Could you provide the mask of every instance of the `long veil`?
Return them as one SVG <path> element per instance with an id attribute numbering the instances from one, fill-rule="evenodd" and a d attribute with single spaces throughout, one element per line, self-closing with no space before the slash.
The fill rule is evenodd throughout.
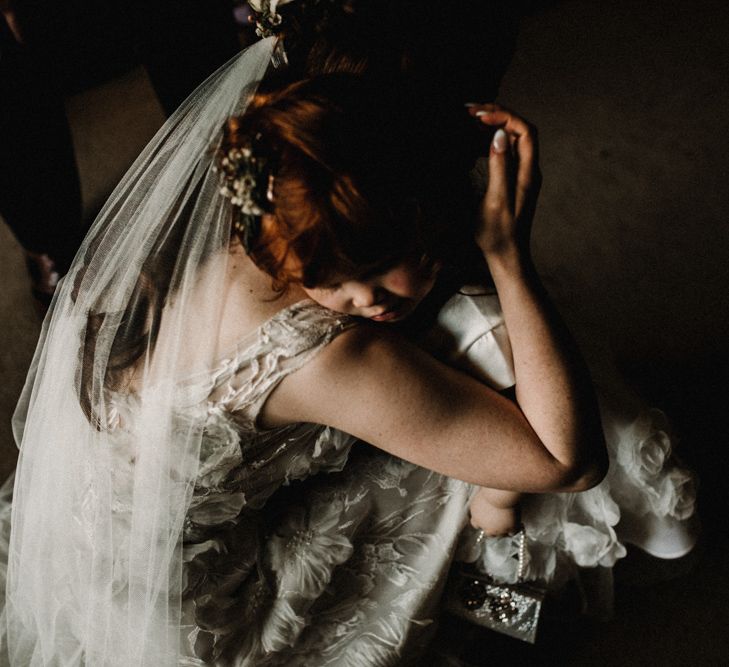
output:
<path id="1" fill-rule="evenodd" d="M 15 437 L 21 448 L 14 489 L 6 600 L 7 651 L 11 665 L 153 666 L 187 664 L 181 648 L 183 577 L 181 539 L 196 477 L 203 433 L 198 421 L 187 418 L 182 407 L 197 405 L 200 397 L 185 394 L 185 379 L 209 367 L 216 353 L 217 327 L 224 305 L 223 286 L 229 261 L 230 218 L 212 167 L 215 145 L 226 117 L 243 111 L 270 63 L 276 40 L 272 37 L 255 43 L 205 81 L 163 126 L 115 190 L 88 234 L 67 277 L 62 281 L 44 327 L 14 421 Z"/>

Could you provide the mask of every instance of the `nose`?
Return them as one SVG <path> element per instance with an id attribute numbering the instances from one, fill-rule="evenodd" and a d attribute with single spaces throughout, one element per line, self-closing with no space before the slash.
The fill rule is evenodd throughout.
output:
<path id="1" fill-rule="evenodd" d="M 378 291 L 375 287 L 361 283 L 353 283 L 350 291 L 352 303 L 355 308 L 368 308 L 377 304 L 380 299 Z"/>

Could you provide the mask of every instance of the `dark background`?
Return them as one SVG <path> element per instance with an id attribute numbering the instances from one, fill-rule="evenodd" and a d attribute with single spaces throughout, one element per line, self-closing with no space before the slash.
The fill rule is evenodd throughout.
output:
<path id="1" fill-rule="evenodd" d="M 502 659 L 510 664 L 603 665 L 729 665 L 729 520 L 729 473 L 726 450 L 729 446 L 729 335 L 729 240 L 728 209 L 729 9 L 720 1 L 669 3 L 661 0 L 597 2 L 531 3 L 524 19 L 515 56 L 502 86 L 500 99 L 540 127 L 544 187 L 534 231 L 534 253 L 541 274 L 590 358 L 611 358 L 647 402 L 668 412 L 680 437 L 679 455 L 701 474 L 700 511 L 704 525 L 703 539 L 695 554 L 667 568 L 664 563 L 633 553 L 616 568 L 617 591 L 615 620 L 603 625 L 547 621 L 536 649 L 458 629 L 449 639 L 468 646 L 464 655 L 475 666 Z M 75 1 L 57 4 L 48 34 L 59 54 L 57 76 L 65 91 L 81 178 L 85 211 L 90 217 L 164 118 L 139 59 L 122 3 Z M 6 225 L 0 227 L 0 477 L 11 471 L 16 457 L 8 424 L 40 327 L 28 298 L 28 285 L 20 252 Z M 468 18 L 449 15 L 444 2 L 444 21 L 461 21 L 468 31 Z M 83 4 L 79 22 L 64 19 Z"/>

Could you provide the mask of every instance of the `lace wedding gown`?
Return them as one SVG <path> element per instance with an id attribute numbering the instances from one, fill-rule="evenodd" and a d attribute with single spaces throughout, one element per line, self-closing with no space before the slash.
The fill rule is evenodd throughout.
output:
<path id="1" fill-rule="evenodd" d="M 327 665 L 368 667 L 417 663 L 427 651 L 444 583 L 461 535 L 460 556 L 504 582 L 515 579 L 515 546 L 510 538 L 489 539 L 475 547 L 471 530 L 463 531 L 473 487 L 392 457 L 333 429 L 305 423 L 265 431 L 257 425 L 257 416 L 269 393 L 284 376 L 300 367 L 354 321 L 305 300 L 282 310 L 209 372 L 179 387 L 178 428 L 203 431 L 198 475 L 183 534 L 183 620 L 181 640 L 184 665 Z M 529 549 L 528 576 L 559 586 L 583 568 L 613 565 L 624 553 L 622 525 L 629 516 L 633 542 L 662 531 L 688 549 L 694 544 L 687 520 L 693 513 L 692 477 L 669 459 L 670 444 L 657 413 L 646 412 L 632 420 L 603 412 L 613 467 L 606 481 L 583 494 L 546 494 L 527 498 L 524 513 Z M 508 337 L 496 296 L 465 292 L 452 297 L 421 344 L 451 363 L 462 367 L 500 390 L 514 382 Z M 108 419 L 115 438 L 115 492 L 124 499 L 134 462 L 128 454 L 135 440 L 135 409 L 140 397 L 134 394 L 112 394 Z M 0 555 L 7 559 L 10 488 L 6 483 L 0 496 Z M 126 530 L 129 518 L 123 505 L 116 508 L 115 529 Z M 83 558 L 84 543 L 79 542 L 78 558 Z M 77 520 L 84 521 L 82 505 Z"/>
<path id="2" fill-rule="evenodd" d="M 383 454 L 338 431 L 315 424 L 298 424 L 266 431 L 257 426 L 257 416 L 269 393 L 283 377 L 301 367 L 340 332 L 355 324 L 352 319 L 327 310 L 308 300 L 281 310 L 208 374 L 179 386 L 178 428 L 202 430 L 200 461 L 192 502 L 183 527 L 183 620 L 181 640 L 184 665 L 402 665 L 415 661 L 427 644 L 443 584 L 466 513 L 471 486 Z M 134 415 L 141 397 L 133 393 L 109 395 L 108 427 L 113 430 L 115 497 L 127 498 L 135 458 L 129 455 L 138 436 Z M 0 514 L 3 518 L 1 548 L 7 549 L 10 486 L 6 483 Z M 114 531 L 129 530 L 130 517 L 123 503 L 115 507 Z M 77 555 L 82 560 L 89 544 L 80 533 Z M 75 521 L 84 524 L 84 501 L 80 500 Z M 119 610 L 119 622 L 124 623 L 124 609 Z"/>
<path id="3" fill-rule="evenodd" d="M 256 425 L 258 413 L 271 389 L 288 373 L 295 370 L 352 321 L 307 301 L 282 311 L 260 330 L 256 344 L 225 360 L 204 384 L 199 385 L 198 416 L 207 432 L 194 499 L 186 521 L 184 555 L 186 566 L 185 612 L 189 623 L 183 630 L 192 657 L 187 664 L 286 665 L 405 665 L 424 647 L 456 539 L 462 527 L 471 487 L 367 448 L 352 448 L 355 439 L 338 431 L 307 423 L 264 432 Z M 241 382 L 256 367 L 259 376 Z"/>

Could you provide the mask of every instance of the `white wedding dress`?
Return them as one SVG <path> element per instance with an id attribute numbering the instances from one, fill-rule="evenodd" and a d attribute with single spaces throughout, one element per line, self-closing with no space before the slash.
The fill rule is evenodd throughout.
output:
<path id="1" fill-rule="evenodd" d="M 228 285 L 230 217 L 211 164 L 223 121 L 242 111 L 269 64 L 275 40 L 257 43 L 210 78 L 161 129 L 108 201 L 59 291 L 43 330 L 16 422 L 22 445 L 17 477 L 0 488 L 0 587 L 4 606 L 0 626 L 0 666 L 9 658 L 13 667 L 97 665 L 379 666 L 420 664 L 435 626 L 442 589 L 462 532 L 474 487 L 404 462 L 329 428 L 307 423 L 265 431 L 256 422 L 263 403 L 278 381 L 301 366 L 354 321 L 307 301 L 287 307 L 223 355 L 215 355 Z M 669 457 L 670 442 L 656 413 L 604 415 L 613 466 L 606 482 L 583 494 L 532 496 L 524 504 L 530 558 L 527 574 L 557 586 L 583 568 L 609 567 L 624 553 L 623 538 L 654 546 L 662 541 L 647 537 L 655 525 L 671 534 L 671 556 L 690 548 L 694 539 L 684 522 L 694 512 L 692 478 Z M 508 339 L 496 297 L 456 294 L 443 308 L 435 331 L 424 337 L 423 346 L 502 390 L 514 383 Z M 504 581 L 515 576 L 512 540 L 487 540 L 484 551 L 475 551 L 467 529 L 459 554 Z M 154 321 L 154 307 L 162 302 L 164 337 L 150 324 L 148 338 L 138 338 L 133 325 Z M 113 374 L 133 364 L 142 389 L 129 388 Z"/>
<path id="2" fill-rule="evenodd" d="M 283 377 L 301 367 L 339 333 L 355 323 L 308 300 L 281 310 L 206 374 L 179 385 L 177 428 L 202 432 L 198 475 L 183 531 L 183 584 L 182 665 L 401 665 L 416 661 L 428 644 L 442 587 L 466 513 L 471 487 L 373 450 L 343 433 L 311 423 L 266 430 L 257 427 L 257 416 L 267 396 Z M 146 396 L 119 393 L 109 397 L 113 449 L 114 497 L 129 498 L 135 463 L 133 452 L 139 437 L 136 410 Z M 87 509 L 92 499 L 80 496 L 74 512 L 76 558 L 85 559 L 94 547 Z M 114 508 L 114 532 L 129 532 L 130 514 L 122 502 Z M 9 498 L 1 506 L 3 549 L 7 549 Z M 125 570 L 125 550 L 120 548 L 114 570 Z M 116 621 L 123 626 L 126 610 L 120 607 Z M 72 596 L 66 604 L 84 604 Z M 122 589 L 126 582 L 110 582 Z M 119 601 L 127 600 L 121 589 Z"/>
<path id="3" fill-rule="evenodd" d="M 475 487 L 397 459 L 330 428 L 306 423 L 268 431 L 257 427 L 257 415 L 275 383 L 304 364 L 340 332 L 356 323 L 306 300 L 281 310 L 206 374 L 179 385 L 179 429 L 199 429 L 203 434 L 195 491 L 185 521 L 183 539 L 184 570 L 182 643 L 185 665 L 330 665 L 379 666 L 416 663 L 427 650 L 445 580 L 461 535 L 460 556 L 501 581 L 513 581 L 516 573 L 515 544 L 511 538 L 488 539 L 476 546 L 467 524 L 467 505 Z M 523 506 L 528 545 L 527 578 L 542 580 L 556 589 L 584 568 L 609 567 L 625 554 L 624 540 L 631 541 L 661 557 L 680 556 L 694 545 L 692 476 L 670 459 L 670 445 L 660 413 L 647 411 L 632 419 L 603 411 L 612 469 L 604 482 L 586 493 L 529 496 Z M 496 296 L 465 290 L 450 299 L 422 343 L 436 354 L 501 389 L 513 383 L 508 338 Z M 115 493 L 123 499 L 134 468 L 135 407 L 142 398 L 133 393 L 111 395 L 110 425 L 115 442 Z M 0 502 L 0 554 L 7 556 L 10 488 L 6 483 Z M 128 530 L 124 505 L 115 508 L 115 530 Z M 94 546 L 79 533 L 77 557 Z M 75 520 L 83 525 L 85 499 L 80 497 Z"/>

